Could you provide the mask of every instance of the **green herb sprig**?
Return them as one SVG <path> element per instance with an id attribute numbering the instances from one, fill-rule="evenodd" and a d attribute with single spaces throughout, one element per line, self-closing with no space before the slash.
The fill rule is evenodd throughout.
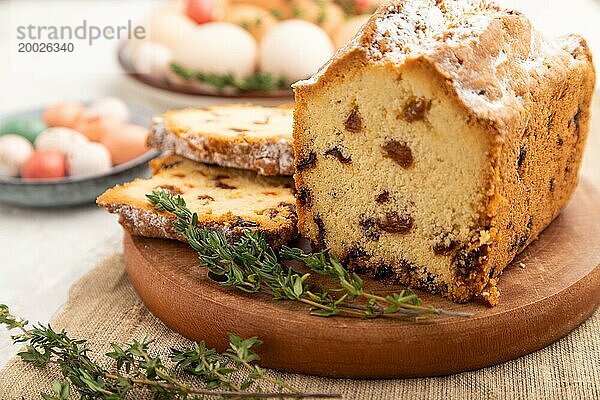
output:
<path id="1" fill-rule="evenodd" d="M 189 81 L 196 81 L 204 83 L 213 87 L 219 91 L 222 91 L 227 88 L 234 88 L 238 91 L 243 93 L 252 92 L 270 92 L 278 90 L 290 90 L 290 84 L 282 77 L 277 77 L 271 74 L 262 72 L 258 72 L 240 79 L 235 78 L 232 74 L 218 74 L 195 71 L 190 70 L 177 63 L 172 63 L 170 67 L 171 71 L 183 79 Z"/>
<path id="2" fill-rule="evenodd" d="M 185 201 L 182 196 L 174 196 L 171 192 L 159 190 L 147 195 L 148 200 L 156 210 L 169 212 L 175 216 L 174 227 L 187 241 L 190 246 L 198 253 L 202 266 L 208 268 L 210 278 L 224 286 L 229 286 L 248 293 L 263 291 L 270 293 L 275 300 L 289 300 L 301 302 L 309 306 L 311 314 L 322 317 L 341 315 L 366 318 L 372 318 L 384 316 L 408 316 L 420 319 L 436 316 L 455 316 L 466 317 L 470 314 L 439 309 L 424 304 L 410 288 L 384 297 L 364 291 L 364 283 L 360 276 L 345 269 L 338 258 L 326 251 L 307 255 L 303 250 L 284 246 L 278 256 L 265 239 L 264 235 L 250 230 L 244 231 L 240 239 L 233 243 L 228 243 L 224 235 L 198 226 L 198 216 L 187 208 Z M 280 259 L 294 260 L 303 263 L 312 271 L 332 280 L 339 286 L 329 290 L 309 282 L 310 273 L 300 273 L 283 264 Z"/>
<path id="3" fill-rule="evenodd" d="M 229 333 L 229 348 L 221 354 L 201 341 L 183 349 L 171 349 L 168 358 L 175 368 L 167 368 L 160 357 L 151 355 L 150 347 L 153 341 L 145 339 L 132 341 L 123 345 L 111 343 L 112 351 L 105 354 L 113 366 L 110 370 L 93 361 L 92 352 L 86 340 L 71 338 L 64 330 L 56 331 L 49 325 L 29 326 L 29 322 L 13 316 L 6 305 L 0 305 L 0 325 L 19 332 L 11 337 L 15 344 L 24 344 L 26 348 L 17 354 L 23 361 L 41 369 L 53 363 L 59 367 L 64 380 L 53 382 L 51 394 L 41 393 L 43 400 L 69 400 L 72 386 L 83 399 L 123 400 L 139 397 L 141 391 L 152 394 L 155 399 L 198 399 L 210 397 L 244 399 L 280 399 L 341 398 L 336 394 L 301 392 L 284 382 L 268 376 L 261 367 L 254 363 L 260 359 L 254 348 L 263 343 L 255 337 L 244 339 Z M 183 382 L 180 377 L 181 373 L 201 378 L 205 387 L 193 387 Z M 268 392 L 261 389 L 260 382 L 267 382 L 277 388 L 278 392 Z M 239 383 L 232 381 L 232 374 L 245 371 L 245 378 Z"/>

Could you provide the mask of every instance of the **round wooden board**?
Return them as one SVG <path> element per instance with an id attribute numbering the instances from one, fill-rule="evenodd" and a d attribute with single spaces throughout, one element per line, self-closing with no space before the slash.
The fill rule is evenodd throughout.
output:
<path id="1" fill-rule="evenodd" d="M 197 255 L 185 244 L 172 241 L 125 236 L 125 259 L 130 280 L 149 310 L 175 331 L 192 340 L 206 340 L 208 345 L 223 350 L 227 344 L 227 331 L 244 337 L 257 336 L 265 342 L 259 349 L 262 366 L 300 373 L 336 377 L 369 378 L 396 378 L 434 376 L 475 369 L 507 361 L 545 347 L 569 333 L 591 315 L 600 302 L 600 196 L 591 184 L 583 182 L 568 207 L 505 271 L 500 280 L 501 300 L 498 306 L 490 308 L 480 303 L 458 305 L 436 296 L 419 293 L 426 302 L 442 308 L 474 313 L 471 318 L 443 318 L 417 322 L 400 318 L 368 320 L 337 317 L 321 318 L 308 315 L 306 308 L 291 302 L 275 301 L 266 295 L 245 295 L 212 282 L 206 277 L 206 270 L 198 267 Z M 369 290 L 380 293 L 397 291 L 399 287 L 388 287 L 369 279 L 366 285 Z M 522 261 L 526 268 L 518 267 Z"/>

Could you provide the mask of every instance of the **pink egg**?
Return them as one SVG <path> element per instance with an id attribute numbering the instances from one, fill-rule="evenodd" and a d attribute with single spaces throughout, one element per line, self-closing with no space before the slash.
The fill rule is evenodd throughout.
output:
<path id="1" fill-rule="evenodd" d="M 66 174 L 66 159 L 64 154 L 59 151 L 46 149 L 47 150 L 36 150 L 25 162 L 21 167 L 20 171 L 22 179 L 52 179 L 63 178 Z"/>
<path id="2" fill-rule="evenodd" d="M 124 124 L 113 129 L 107 130 L 101 138 L 100 142 L 106 146 L 110 152 L 113 164 L 120 164 L 133 159 L 143 154 L 148 151 L 146 143 L 148 132 L 146 128 L 131 124 Z"/>
<path id="3" fill-rule="evenodd" d="M 43 119 L 48 127 L 67 127 L 72 128 L 77 120 L 84 113 L 84 108 L 80 103 L 69 101 L 57 103 L 44 110 Z"/>
<path id="4" fill-rule="evenodd" d="M 121 126 L 121 124 L 118 120 L 97 116 L 92 116 L 82 115 L 75 123 L 73 129 L 83 134 L 91 141 L 97 142 L 108 132 Z"/>

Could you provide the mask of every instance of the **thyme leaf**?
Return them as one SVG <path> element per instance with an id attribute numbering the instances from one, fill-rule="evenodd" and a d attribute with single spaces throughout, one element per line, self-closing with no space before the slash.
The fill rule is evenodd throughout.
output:
<path id="1" fill-rule="evenodd" d="M 97 363 L 86 340 L 72 338 L 64 330 L 56 331 L 49 325 L 39 325 L 29 326 L 28 322 L 12 315 L 7 305 L 0 305 L 0 325 L 19 332 L 13 336 L 13 343 L 25 345 L 25 349 L 17 354 L 23 361 L 40 368 L 53 364 L 58 366 L 64 379 L 54 381 L 51 387 L 52 394 L 41 393 L 43 400 L 68 400 L 73 388 L 82 399 L 121 400 L 139 398 L 140 391 L 152 394 L 155 399 L 198 399 L 202 398 L 275 399 L 341 398 L 337 394 L 301 392 L 284 382 L 270 377 L 256 362 L 260 359 L 255 350 L 262 342 L 255 337 L 244 339 L 229 333 L 230 348 L 222 353 L 210 348 L 202 341 L 185 348 L 169 350 L 168 361 L 176 366 L 169 369 L 160 357 L 153 354 L 151 347 L 154 341 L 146 338 L 123 344 L 110 343 L 112 350 L 104 355 L 111 361 L 112 367 L 108 369 Z M 180 373 L 201 377 L 205 387 L 193 387 L 180 380 Z M 246 375 L 242 383 L 236 383 L 232 378 L 233 372 L 244 371 Z M 259 382 L 267 382 L 279 390 L 270 392 L 260 387 Z"/>

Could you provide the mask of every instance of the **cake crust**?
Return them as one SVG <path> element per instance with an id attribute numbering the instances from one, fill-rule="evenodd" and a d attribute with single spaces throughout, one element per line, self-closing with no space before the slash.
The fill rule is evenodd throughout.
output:
<path id="1" fill-rule="evenodd" d="M 286 106 L 276 108 L 246 105 L 213 106 L 205 109 L 187 109 L 170 111 L 153 119 L 148 141 L 148 145 L 159 150 L 171 152 L 196 161 L 227 167 L 238 168 L 257 171 L 261 175 L 271 176 L 278 175 L 293 175 L 293 148 L 291 143 L 292 119 L 292 110 Z"/>
<path id="2" fill-rule="evenodd" d="M 199 226 L 223 233 L 228 240 L 235 241 L 248 229 L 264 233 L 267 241 L 277 249 L 297 236 L 297 223 L 291 179 L 282 177 L 260 177 L 252 172 L 211 166 L 184 159 L 178 156 L 172 155 L 153 160 L 150 165 L 154 173 L 151 179 L 139 179 L 108 190 L 97 199 L 97 204 L 105 208 L 110 212 L 119 215 L 119 221 L 131 234 L 149 237 L 172 239 L 186 242 L 173 226 L 176 217 L 167 212 L 160 212 L 154 209 L 145 196 L 155 190 L 165 190 L 183 197 L 189 209 L 197 213 Z"/>
<path id="3" fill-rule="evenodd" d="M 555 218 L 570 198 L 577 184 L 577 175 L 589 126 L 591 98 L 596 79 L 589 50 L 581 37 L 570 35 L 551 42 L 540 36 L 522 14 L 482 1 L 450 1 L 416 0 L 394 2 L 379 9 L 350 43 L 342 49 L 315 76 L 294 86 L 297 106 L 294 117 L 294 142 L 299 230 L 319 248 L 329 247 L 352 268 L 385 281 L 401 283 L 439 293 L 457 302 L 466 302 L 478 296 L 490 304 L 497 303 L 499 294 L 496 283 L 503 269 L 521 251 Z M 339 110 L 343 105 L 348 111 L 341 127 L 322 132 L 310 104 L 335 92 L 336 87 L 370 75 L 397 76 L 397 82 L 418 76 L 431 82 L 431 92 L 448 101 L 455 115 L 465 121 L 464 132 L 477 132 L 474 141 L 484 149 L 480 160 L 481 178 L 475 204 L 464 206 L 473 210 L 470 233 L 459 242 L 445 236 L 432 245 L 430 257 L 447 259 L 451 266 L 451 278 L 439 279 L 423 265 L 384 254 L 369 242 L 391 233 L 382 228 L 382 220 L 369 217 L 357 223 L 367 236 L 359 245 L 344 242 L 330 215 L 336 207 L 345 206 L 313 194 L 326 192 L 321 165 L 331 163 L 318 144 L 334 136 L 356 141 L 357 118 L 352 113 L 367 112 L 365 119 L 386 116 L 371 108 L 366 111 L 359 110 L 367 93 L 356 93 L 354 101 L 331 99 L 331 109 Z M 433 124 L 431 115 L 440 109 L 437 99 L 400 99 L 404 108 L 398 110 L 400 118 L 410 129 L 417 124 Z M 387 201 L 388 194 L 381 191 L 374 200 L 372 208 L 385 209 L 384 221 L 392 216 L 398 238 L 402 226 L 408 231 L 420 228 L 419 221 L 411 220 Z M 409 175 L 414 163 L 419 163 L 407 143 L 397 142 L 382 145 L 384 157 L 391 158 Z M 358 165 L 346 164 L 342 172 L 354 167 L 356 179 L 373 180 Z M 324 118 L 341 119 L 325 113 Z M 344 154 L 347 159 L 356 155 Z"/>

